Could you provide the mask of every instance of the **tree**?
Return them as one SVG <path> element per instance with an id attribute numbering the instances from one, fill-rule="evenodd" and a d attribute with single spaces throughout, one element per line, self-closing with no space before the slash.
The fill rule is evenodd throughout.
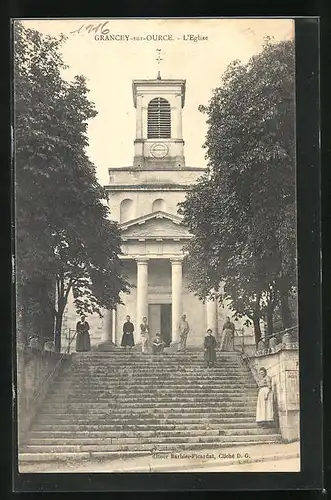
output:
<path id="1" fill-rule="evenodd" d="M 86 154 L 88 121 L 97 114 L 93 105 L 88 99 L 88 90 L 83 76 L 77 76 L 69 82 L 62 76 L 66 68 L 60 53 L 61 45 L 66 41 L 64 37 L 57 39 L 26 28 L 20 23 L 15 23 L 14 42 L 15 122 L 16 277 L 18 306 L 27 316 L 40 318 L 39 312 L 45 309 L 47 303 L 55 320 L 55 349 L 60 350 L 62 320 L 69 293 L 73 292 L 77 312 L 101 312 L 101 307 L 111 308 L 120 302 L 120 292 L 128 292 L 128 284 L 122 276 L 122 268 L 120 258 L 120 234 L 116 223 L 110 220 L 105 191 L 97 182 L 95 168 Z"/>
<path id="2" fill-rule="evenodd" d="M 276 43 L 266 40 L 262 52 L 251 58 L 247 65 L 236 61 L 229 65 L 223 77 L 221 86 L 215 90 L 207 106 L 201 106 L 200 110 L 207 115 L 208 130 L 204 147 L 207 151 L 208 171 L 188 195 L 181 205 L 180 210 L 193 235 L 188 247 L 191 272 L 191 287 L 201 297 L 205 297 L 210 286 L 217 287 L 219 282 L 223 280 L 225 293 L 237 315 L 250 317 L 254 323 L 257 342 L 260 337 L 260 318 L 266 317 L 271 333 L 273 329 L 272 315 L 280 303 L 284 328 L 288 328 L 293 322 L 289 305 L 289 298 L 296 285 L 295 143 L 294 118 L 294 45 L 292 41 Z M 200 276 L 197 281 L 194 272 L 200 265 Z"/>

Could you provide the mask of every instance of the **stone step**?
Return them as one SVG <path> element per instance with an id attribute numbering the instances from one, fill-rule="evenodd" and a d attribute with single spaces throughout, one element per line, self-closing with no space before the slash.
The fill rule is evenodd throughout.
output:
<path id="1" fill-rule="evenodd" d="M 110 387 L 118 388 L 138 386 L 142 388 L 146 387 L 151 388 L 156 387 L 161 388 L 165 387 L 169 389 L 170 385 L 175 391 L 178 388 L 187 388 L 191 386 L 198 388 L 207 388 L 213 386 L 230 390 L 236 388 L 245 391 L 243 389 L 257 387 L 254 381 L 248 378 L 228 379 L 224 380 L 219 378 L 176 378 L 169 379 L 159 378 L 144 378 L 134 377 L 118 379 L 105 378 L 94 379 L 84 383 L 84 379 L 72 379 L 71 387 L 84 388 L 89 389 L 103 387 L 109 388 Z"/>
<path id="2" fill-rule="evenodd" d="M 138 429 L 132 430 L 123 430 L 117 431 L 113 430 L 107 431 L 74 431 L 66 430 L 58 431 L 54 430 L 50 431 L 40 431 L 34 430 L 31 434 L 32 439 L 43 440 L 48 443 L 64 442 L 61 440 L 70 440 L 89 439 L 92 444 L 94 439 L 107 439 L 124 437 L 125 438 L 152 437 L 162 436 L 165 437 L 179 437 L 210 436 L 237 435 L 274 434 L 276 429 L 264 429 L 260 428 L 255 425 L 255 428 L 245 428 L 239 429 L 234 427 L 230 428 L 200 429 L 192 429 L 189 427 L 186 429 L 164 429 L 158 430 L 154 429 L 142 430 Z M 30 439 L 30 444 L 36 444 L 31 441 Z"/>
<path id="3" fill-rule="evenodd" d="M 139 386 L 131 385 L 121 385 L 115 386 L 111 383 L 92 386 L 90 385 L 79 385 L 79 386 L 71 384 L 64 385 L 60 384 L 54 384 L 49 394 L 56 395 L 73 393 L 88 394 L 92 392 L 95 393 L 105 393 L 114 392 L 124 394 L 142 394 L 140 395 L 164 393 L 165 394 L 199 394 L 210 394 L 210 386 L 196 383 L 190 386 L 177 384 L 176 389 L 171 385 L 159 384 L 156 386 L 149 385 L 147 393 L 146 390 L 146 385 Z M 241 386 L 217 386 L 217 394 L 224 394 L 225 396 L 229 394 L 237 395 L 252 394 L 257 394 L 258 390 L 257 386 L 253 385 L 244 387 L 244 391 Z"/>
<path id="4" fill-rule="evenodd" d="M 172 416 L 167 417 L 133 416 L 135 417 L 128 416 L 123 420 L 122 416 L 118 418 L 114 414 L 110 420 L 108 417 L 100 416 L 97 420 L 93 414 L 93 421 L 84 414 L 80 416 L 72 415 L 66 415 L 58 416 L 55 420 L 53 414 L 47 415 L 39 415 L 36 419 L 37 424 L 57 426 L 66 427 L 79 425 L 88 427 L 95 426 L 100 427 L 106 426 L 106 428 L 110 425 L 115 427 L 119 426 L 122 428 L 145 426 L 164 426 L 166 425 L 186 428 L 194 425 L 201 426 L 206 425 L 210 426 L 214 425 L 221 426 L 225 424 L 239 426 L 240 423 L 244 424 L 253 423 L 256 425 L 255 420 L 255 412 L 248 415 L 234 416 L 225 417 L 218 414 L 211 417 L 204 417 L 200 415 L 192 417 L 177 418 Z"/>
<path id="5" fill-rule="evenodd" d="M 97 383 L 92 385 L 86 384 L 71 384 L 66 386 L 54 384 L 53 392 L 61 392 L 67 390 L 82 394 L 91 392 L 96 393 L 108 391 L 121 391 L 130 394 L 133 392 L 147 394 L 151 391 L 168 391 L 173 393 L 192 392 L 202 392 L 209 393 L 213 388 L 213 392 L 228 394 L 246 394 L 246 391 L 253 391 L 257 394 L 258 389 L 256 385 L 252 383 L 248 384 L 235 385 L 235 386 L 224 384 L 218 381 L 214 381 L 212 386 L 208 383 L 202 384 L 197 381 L 188 384 L 184 384 L 180 382 L 172 382 L 170 387 L 167 382 L 160 382 L 156 384 L 147 383 L 136 385 L 132 383 L 126 385 L 122 383 L 115 384 L 111 382 L 106 383 L 107 382 Z"/>
<path id="6" fill-rule="evenodd" d="M 93 400 L 99 400 L 113 398 L 116 394 L 119 398 L 123 397 L 131 400 L 132 397 L 146 399 L 145 397 L 148 393 L 149 399 L 156 399 L 170 398 L 174 397 L 178 398 L 185 397 L 189 398 L 194 397 L 200 398 L 201 397 L 206 398 L 209 393 L 212 398 L 218 397 L 225 399 L 231 399 L 235 400 L 240 399 L 253 398 L 257 397 L 257 388 L 251 388 L 244 392 L 242 391 L 224 391 L 219 389 L 211 388 L 210 392 L 206 389 L 201 388 L 184 390 L 161 389 L 159 388 L 157 393 L 155 390 L 134 390 L 134 388 L 127 390 L 126 388 L 114 389 L 112 387 L 105 389 L 97 389 L 85 390 L 73 387 L 64 391 L 58 390 L 52 392 L 46 397 L 50 401 L 55 401 L 59 398 L 69 398 L 67 397 L 79 398 L 83 401 L 87 398 L 93 398 Z"/>
<path id="7" fill-rule="evenodd" d="M 226 371 L 223 372 L 214 370 L 202 371 L 200 373 L 195 370 L 183 372 L 160 370 L 128 370 L 121 372 L 117 370 L 109 371 L 111 370 L 97 371 L 86 373 L 80 372 L 76 372 L 72 374 L 71 378 L 76 381 L 88 379 L 89 382 L 96 380 L 109 380 L 120 381 L 124 379 L 130 379 L 133 377 L 137 379 L 160 380 L 158 379 L 172 380 L 191 379 L 196 380 L 200 379 L 204 380 L 215 379 L 220 379 L 225 382 L 227 381 L 248 380 L 252 380 L 252 374 L 247 372 L 237 373 Z"/>
<path id="8" fill-rule="evenodd" d="M 264 434 L 253 436 L 224 436 L 220 437 L 214 436 L 209 439 L 200 437 L 198 441 L 192 439 L 192 441 L 174 441 L 162 442 L 158 441 L 154 442 L 139 442 L 139 450 L 166 450 L 178 452 L 181 449 L 193 449 L 197 446 L 201 448 L 217 448 L 224 443 L 230 443 L 234 445 L 247 444 L 255 444 L 263 442 L 264 444 L 277 442 L 281 441 L 279 435 L 275 434 Z M 90 452 L 97 451 L 101 452 L 110 451 L 124 451 L 137 450 L 137 443 L 127 442 L 123 444 L 120 438 L 117 443 L 107 444 L 93 444 L 67 445 L 63 444 L 59 445 L 52 445 L 42 444 L 25 446 L 23 450 L 26 453 L 37 453 L 76 452 Z"/>
<path id="9" fill-rule="evenodd" d="M 148 361 L 144 360 L 137 360 L 126 358 L 119 360 L 112 360 L 110 359 L 105 362 L 95 361 L 91 359 L 82 363 L 73 362 L 70 366 L 68 365 L 62 368 L 68 371 L 72 370 L 76 370 L 111 369 L 114 367 L 118 369 L 123 369 L 129 367 L 140 369 L 149 369 L 154 368 L 159 369 L 163 367 L 167 369 L 169 368 L 185 370 L 194 367 L 202 369 L 212 369 L 210 368 L 206 368 L 204 357 L 201 356 L 195 360 L 179 361 L 176 360 L 172 361 L 168 359 L 156 359 Z M 232 362 L 225 362 L 217 358 L 214 364 L 214 369 L 249 370 L 248 366 L 240 361 Z"/>
<path id="10" fill-rule="evenodd" d="M 231 403 L 235 404 L 240 403 L 244 404 L 249 403 L 256 404 L 257 398 L 255 394 L 243 396 L 244 395 L 231 395 L 225 396 L 222 394 L 213 396 L 205 394 L 187 396 L 175 394 L 171 395 L 157 394 L 151 396 L 153 397 L 135 396 L 126 394 L 110 393 L 100 396 L 85 394 L 86 395 L 77 394 L 61 395 L 53 396 L 50 400 L 49 397 L 45 403 L 52 404 L 81 404 L 108 404 L 116 402 L 129 402 L 133 404 L 144 404 L 142 403 L 154 404 L 155 402 L 170 403 L 178 402 L 178 404 L 182 404 L 194 402 L 214 404 L 212 403 Z"/>
<path id="11" fill-rule="evenodd" d="M 146 408 L 138 412 L 135 408 L 136 414 L 130 413 L 119 409 L 107 411 L 86 412 L 82 412 L 82 410 L 71 411 L 70 414 L 62 411 L 46 413 L 44 410 L 40 415 L 44 416 L 48 415 L 54 419 L 65 418 L 65 417 L 74 420 L 89 416 L 95 422 L 107 420 L 113 422 L 117 419 L 122 419 L 122 421 L 134 421 L 138 419 L 142 420 L 142 419 L 146 420 L 147 416 L 153 419 L 168 419 L 172 418 L 176 420 L 181 419 L 183 422 L 185 419 L 198 418 L 207 418 L 211 420 L 221 415 L 223 418 L 234 417 L 255 417 L 255 411 L 250 409 L 242 410 L 232 410 L 228 411 L 224 410 L 207 410 L 202 408 L 197 410 L 188 409 L 184 409 L 179 412 L 176 409 L 168 411 L 155 411 L 150 410 L 146 415 Z"/>
<path id="12" fill-rule="evenodd" d="M 129 369 L 138 370 L 136 371 L 144 370 L 148 371 L 155 370 L 159 371 L 163 369 L 169 372 L 172 371 L 180 372 L 191 371 L 196 368 L 200 372 L 207 372 L 216 371 L 225 372 L 225 371 L 249 373 L 250 371 L 248 367 L 241 364 L 231 365 L 215 363 L 214 367 L 209 368 L 205 366 L 204 360 L 199 360 L 199 362 L 193 363 L 184 363 L 180 365 L 173 363 L 132 363 L 134 362 L 126 363 L 92 364 L 84 364 L 77 365 L 75 364 L 62 371 L 67 373 L 72 372 L 84 372 L 84 373 L 96 371 L 123 371 Z"/>
<path id="13" fill-rule="evenodd" d="M 166 409 L 169 411 L 186 411 L 195 410 L 199 411 L 206 408 L 206 403 L 203 401 L 179 402 L 181 401 L 165 402 L 161 400 L 150 402 L 145 402 L 135 403 L 131 401 L 118 401 L 114 400 L 113 402 L 101 402 L 97 401 L 93 402 L 80 402 L 74 403 L 70 402 L 64 403 L 57 402 L 47 403 L 43 405 L 44 410 L 48 411 L 49 410 L 55 411 L 64 410 L 68 412 L 79 410 L 89 412 L 109 411 L 119 408 L 123 410 L 134 408 L 135 410 L 150 409 L 154 411 L 163 411 Z M 224 402 L 217 400 L 212 406 L 215 411 L 222 411 L 227 410 L 227 412 L 234 410 L 234 411 L 247 408 L 255 408 L 256 404 L 254 401 L 248 402 L 243 401 L 233 402 Z"/>
<path id="14" fill-rule="evenodd" d="M 171 361 L 167 359 L 162 362 L 159 360 L 150 361 L 142 360 L 141 361 L 137 360 L 125 359 L 118 361 L 109 360 L 108 362 L 96 362 L 92 360 L 82 363 L 72 363 L 71 366 L 64 367 L 63 370 L 72 371 L 80 370 L 111 369 L 114 367 L 117 369 L 123 369 L 129 367 L 140 369 L 160 369 L 163 367 L 166 369 L 184 370 L 196 367 L 202 370 L 207 370 L 203 356 L 194 361 L 188 360 L 185 362 Z M 248 366 L 241 362 L 231 363 L 225 363 L 221 360 L 216 360 L 213 369 L 218 369 L 223 370 L 227 369 L 240 370 L 249 370 Z"/>
<path id="15" fill-rule="evenodd" d="M 116 459 L 123 459 L 146 456 L 150 456 L 153 450 L 137 450 L 133 449 L 129 451 L 124 450 L 120 451 L 90 452 L 55 452 L 49 453 L 44 451 L 40 453 L 36 452 L 30 453 L 19 453 L 18 458 L 20 464 L 26 463 L 47 462 L 66 462 L 72 460 L 81 460 L 94 458 L 111 460 Z M 180 452 L 186 452 L 190 453 L 192 450 L 196 450 L 196 452 L 219 447 L 218 443 L 214 444 L 214 443 L 201 444 L 193 444 L 178 446 L 177 444 L 175 449 L 160 449 L 155 451 L 162 453 L 178 453 L 178 448 Z M 222 448 L 230 448 L 234 446 L 248 445 L 246 443 L 235 442 L 237 443 L 228 442 L 226 443 L 222 443 Z M 250 446 L 261 444 L 261 442 L 252 441 L 248 442 Z M 263 443 L 266 444 L 274 444 L 276 441 L 268 440 Z"/>
<path id="16" fill-rule="evenodd" d="M 231 402 L 257 400 L 257 391 L 253 390 L 246 394 L 238 393 L 225 393 L 221 392 L 208 396 L 205 391 L 184 393 L 174 392 L 176 393 L 154 393 L 148 392 L 149 397 L 145 397 L 145 393 L 124 391 L 116 392 L 110 391 L 68 392 L 61 392 L 49 394 L 45 402 L 88 402 L 90 401 L 109 402 L 116 398 L 120 400 L 132 400 L 146 402 L 154 402 L 157 400 L 163 401 L 170 400 L 187 401 L 191 400 L 202 401 L 208 401 L 217 399 L 219 401 Z"/>
<path id="17" fill-rule="evenodd" d="M 195 401 L 187 402 L 173 401 L 173 403 L 160 400 L 144 403 L 145 402 L 135 403 L 126 400 L 120 401 L 115 400 L 112 402 L 82 402 L 74 403 L 68 402 L 64 403 L 56 402 L 45 402 L 42 409 L 46 412 L 59 412 L 63 411 L 68 412 L 82 412 L 97 413 L 103 411 L 111 413 L 115 410 L 121 409 L 123 411 L 134 409 L 134 411 L 152 410 L 153 412 L 164 411 L 174 412 L 185 411 L 203 411 L 208 407 L 204 401 Z M 254 401 L 248 402 L 243 401 L 229 402 L 223 402 L 218 400 L 211 405 L 213 411 L 228 412 L 255 408 L 256 404 Z"/>
<path id="18" fill-rule="evenodd" d="M 176 366 L 191 365 L 204 362 L 204 352 L 200 352 L 194 357 L 182 355 L 174 357 L 169 355 L 163 356 L 139 356 L 126 354 L 126 355 L 121 356 L 96 358 L 92 356 L 78 359 L 74 358 L 69 362 L 65 364 L 65 367 L 74 366 L 105 366 L 129 364 L 142 365 L 167 365 L 167 364 Z M 226 358 L 216 354 L 216 363 L 221 366 L 247 366 L 247 364 L 239 357 Z"/>
<path id="19" fill-rule="evenodd" d="M 223 442 L 234 439 L 249 440 L 253 438 L 255 440 L 265 436 L 275 438 L 275 432 L 271 433 L 266 433 L 260 432 L 248 434 L 219 434 L 210 432 L 210 434 L 198 434 L 194 435 L 184 434 L 177 435 L 173 434 L 161 434 L 145 436 L 143 435 L 137 435 L 130 437 L 124 434 L 112 437 L 105 436 L 93 437 L 76 437 L 68 436 L 52 438 L 36 438 L 32 437 L 29 441 L 29 446 L 44 446 L 77 445 L 81 446 L 90 445 L 94 446 L 101 445 L 108 445 L 117 444 L 121 445 L 130 444 L 135 444 L 139 446 L 141 444 L 179 443 L 183 442 L 190 443 L 202 442 L 207 443 L 211 441 L 214 442 L 218 441 Z"/>
<path id="20" fill-rule="evenodd" d="M 86 378 L 96 380 L 101 379 L 110 380 L 121 380 L 134 377 L 138 379 L 158 380 L 160 378 L 175 379 L 181 379 L 185 380 L 196 379 L 214 379 L 218 378 L 226 381 L 247 380 L 251 380 L 252 376 L 250 373 L 246 372 L 242 373 L 238 373 L 227 371 L 223 372 L 211 369 L 198 372 L 194 370 L 183 372 L 160 370 L 131 370 L 128 369 L 121 372 L 117 370 L 109 371 L 111 370 L 90 371 L 89 373 L 79 372 L 75 372 L 71 375 L 73 380 L 77 380 L 84 379 L 86 382 Z"/>
<path id="21" fill-rule="evenodd" d="M 181 423 L 149 423 L 150 420 L 139 423 L 131 424 L 111 423 L 113 424 L 96 424 L 86 420 L 75 421 L 74 424 L 70 421 L 60 419 L 53 423 L 53 419 L 44 421 L 41 419 L 37 421 L 33 428 L 33 432 L 42 432 L 46 434 L 57 432 L 61 434 L 64 432 L 100 432 L 135 431 L 141 432 L 146 431 L 168 431 L 185 430 L 199 431 L 203 429 L 208 430 L 231 429 L 237 429 L 252 430 L 257 428 L 256 421 L 251 418 L 235 418 L 223 419 L 215 419 L 218 423 L 210 423 L 209 421 L 200 419 L 193 419 L 189 422 Z"/>
<path id="22" fill-rule="evenodd" d="M 192 352 L 191 351 L 183 352 L 164 353 L 163 355 L 159 356 L 154 355 L 150 353 L 144 353 L 132 351 L 126 351 L 123 349 L 109 353 L 95 352 L 79 353 L 73 352 L 71 355 L 72 359 L 76 362 L 79 360 L 96 359 L 102 360 L 103 359 L 107 359 L 125 357 L 130 357 L 133 359 L 153 359 L 162 360 L 166 358 L 173 359 L 186 359 L 191 360 L 201 356 L 201 352 L 203 355 L 203 345 L 200 350 Z M 241 353 L 233 351 L 232 352 L 228 352 L 216 350 L 217 355 L 221 358 L 227 360 L 231 361 L 235 359 L 241 360 Z"/>

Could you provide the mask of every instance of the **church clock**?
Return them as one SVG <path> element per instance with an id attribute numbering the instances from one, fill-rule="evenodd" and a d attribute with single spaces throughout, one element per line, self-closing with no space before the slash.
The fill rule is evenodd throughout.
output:
<path id="1" fill-rule="evenodd" d="M 161 158 L 161 159 L 166 157 L 169 151 L 169 147 L 164 143 L 153 143 L 151 146 L 150 151 L 151 155 L 155 158 Z"/>

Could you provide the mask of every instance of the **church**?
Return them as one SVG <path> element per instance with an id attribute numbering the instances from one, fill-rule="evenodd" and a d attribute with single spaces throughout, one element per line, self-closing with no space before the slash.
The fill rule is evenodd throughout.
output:
<path id="1" fill-rule="evenodd" d="M 159 72 L 156 79 L 142 80 L 132 80 L 133 105 L 136 111 L 136 136 L 134 140 L 133 166 L 109 168 L 109 182 L 106 188 L 111 219 L 118 221 L 122 237 L 122 256 L 125 275 L 133 286 L 130 293 L 122 296 L 123 305 L 118 305 L 116 310 L 104 312 L 104 318 L 88 317 L 92 345 L 108 341 L 120 346 L 123 324 L 128 314 L 135 327 L 135 343 L 140 344 L 140 324 L 145 315 L 148 319 L 150 335 L 161 334 L 162 339 L 176 350 L 179 340 L 179 323 L 184 313 L 190 327 L 186 347 L 201 347 L 207 328 L 211 328 L 216 338 L 227 313 L 213 298 L 203 303 L 190 290 L 184 258 L 186 244 L 191 237 L 177 212 L 178 204 L 184 200 L 186 193 L 204 172 L 205 168 L 187 166 L 185 162 L 182 117 L 185 107 L 186 81 L 182 79 L 162 79 Z M 72 302 L 67 309 L 64 321 L 64 329 L 74 329 L 77 320 Z"/>

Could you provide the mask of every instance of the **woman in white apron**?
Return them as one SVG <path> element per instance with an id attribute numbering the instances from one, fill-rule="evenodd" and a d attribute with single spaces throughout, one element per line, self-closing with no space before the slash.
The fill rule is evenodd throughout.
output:
<path id="1" fill-rule="evenodd" d="M 142 322 L 140 325 L 140 332 L 142 340 L 142 353 L 148 353 L 149 343 L 149 329 L 147 321 L 147 317 L 143 317 Z"/>
<path id="2" fill-rule="evenodd" d="M 259 385 L 259 389 L 257 402 L 256 419 L 257 424 L 263 426 L 268 426 L 272 425 L 274 421 L 273 400 L 273 395 L 271 379 L 267 374 L 266 368 L 262 367 L 259 371 L 260 379 L 258 385 Z"/>

